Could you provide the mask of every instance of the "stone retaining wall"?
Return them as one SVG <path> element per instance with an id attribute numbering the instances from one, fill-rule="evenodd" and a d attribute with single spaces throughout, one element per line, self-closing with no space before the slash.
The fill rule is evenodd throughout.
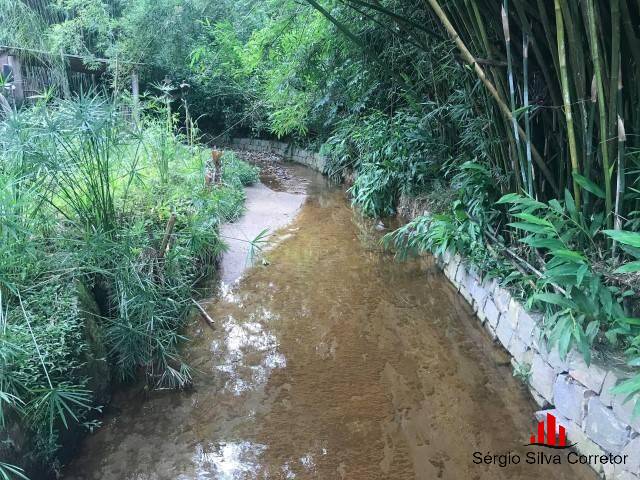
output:
<path id="1" fill-rule="evenodd" d="M 538 420 L 542 420 L 548 412 L 555 415 L 559 424 L 566 428 L 567 436 L 571 443 L 577 443 L 576 448 L 579 453 L 590 455 L 620 454 L 628 456 L 625 466 L 596 465 L 595 469 L 603 478 L 619 480 L 638 480 L 640 476 L 640 416 L 632 419 L 633 401 L 623 404 L 624 396 L 613 396 L 610 391 L 620 380 L 628 377 L 630 372 L 606 366 L 594 360 L 588 367 L 580 353 L 572 350 L 563 361 L 556 350 L 549 351 L 545 343 L 540 340 L 542 315 L 524 310 L 522 305 L 494 280 L 482 280 L 481 276 L 458 255 L 447 254 L 437 259 L 447 277 L 473 308 L 489 335 L 502 345 L 511 354 L 513 367 L 529 373 L 529 389 L 541 410 L 535 413 Z"/>
<path id="2" fill-rule="evenodd" d="M 299 163 L 321 172 L 324 171 L 326 161 L 324 157 L 320 154 L 302 149 L 291 144 L 276 141 L 247 138 L 235 138 L 231 140 L 231 146 L 240 150 L 245 150 L 257 152 L 267 152 L 282 155 L 285 159 Z"/>

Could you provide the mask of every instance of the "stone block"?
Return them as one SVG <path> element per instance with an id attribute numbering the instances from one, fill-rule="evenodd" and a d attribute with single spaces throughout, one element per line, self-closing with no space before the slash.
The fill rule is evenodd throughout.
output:
<path id="1" fill-rule="evenodd" d="M 483 309 L 485 301 L 488 295 L 488 291 L 485 288 L 481 282 L 475 282 L 472 289 L 470 291 L 473 299 L 477 306 L 478 310 Z"/>
<path id="2" fill-rule="evenodd" d="M 513 334 L 513 328 L 509 319 L 505 314 L 501 315 L 496 328 L 496 334 L 498 339 L 504 348 L 508 350 Z"/>
<path id="3" fill-rule="evenodd" d="M 466 286 L 465 284 L 461 285 L 459 291 L 460 293 L 463 297 L 472 307 L 474 306 L 473 299 L 470 292 L 469 291 Z"/>
<path id="4" fill-rule="evenodd" d="M 582 425 L 583 420 L 586 413 L 588 400 L 596 394 L 575 381 L 567 375 L 558 375 L 554 387 L 554 393 L 553 402 L 558 412 L 563 416 L 573 421 L 578 425 Z"/>
<path id="5" fill-rule="evenodd" d="M 604 381 L 607 371 L 603 368 L 592 361 L 590 365 L 587 366 L 582 354 L 574 350 L 569 355 L 569 374 L 575 379 L 598 394 L 601 392 Z"/>
<path id="6" fill-rule="evenodd" d="M 512 356 L 515 361 L 519 364 L 527 363 L 527 352 L 531 352 L 528 347 L 517 335 L 512 335 L 509 345 L 507 349 Z"/>
<path id="7" fill-rule="evenodd" d="M 630 430 L 628 426 L 618 420 L 611 409 L 602 404 L 597 397 L 592 397 L 588 402 L 588 410 L 584 421 L 585 431 L 588 437 L 607 451 L 614 453 L 620 453 L 629 440 L 630 434 Z"/>
<path id="8" fill-rule="evenodd" d="M 482 305 L 478 305 L 478 307 L 476 313 L 477 316 L 481 323 L 485 323 L 487 319 L 486 314 L 484 310 L 484 302 Z"/>
<path id="9" fill-rule="evenodd" d="M 614 395 L 611 393 L 611 389 L 615 387 L 619 382 L 629 377 L 629 374 L 615 368 L 610 368 L 607 372 L 603 383 L 602 390 L 600 394 L 600 401 L 607 406 L 613 406 Z"/>
<path id="10" fill-rule="evenodd" d="M 461 262 L 458 267 L 455 279 L 457 283 L 457 285 L 461 286 L 466 284 L 466 280 L 467 272 L 465 264 Z"/>
<path id="11" fill-rule="evenodd" d="M 449 264 L 453 258 L 454 255 L 453 254 L 451 250 L 452 249 L 447 249 L 442 255 L 443 262 L 446 264 Z"/>
<path id="12" fill-rule="evenodd" d="M 554 369 L 548 364 L 544 360 L 539 354 L 533 355 L 533 360 L 531 366 L 531 373 L 530 382 L 532 387 L 549 402 L 553 404 L 553 391 L 556 375 Z"/>
<path id="13" fill-rule="evenodd" d="M 532 387 L 530 386 L 529 390 L 532 397 L 539 408 L 546 408 L 550 405 L 548 401 L 539 393 Z"/>
<path id="14" fill-rule="evenodd" d="M 615 473 L 614 479 L 617 480 L 637 480 L 640 478 L 636 475 L 635 475 L 628 471 L 624 470 Z"/>
<path id="15" fill-rule="evenodd" d="M 565 373 L 569 371 L 569 360 L 572 353 L 567 353 L 563 360 L 560 353 L 555 345 L 549 350 L 548 348 L 549 346 L 548 342 L 544 341 L 540 343 L 540 352 L 543 357 L 552 367 L 558 373 Z"/>
<path id="16" fill-rule="evenodd" d="M 612 405 L 613 411 L 616 417 L 623 422 L 633 428 L 636 432 L 640 432 L 640 415 L 632 416 L 636 401 L 640 401 L 640 395 L 638 395 L 627 402 L 625 402 L 627 395 L 616 395 L 613 400 Z"/>
<path id="17" fill-rule="evenodd" d="M 523 309 L 520 303 L 516 300 L 513 297 L 509 303 L 508 311 L 504 314 L 509 320 L 513 329 L 515 330 L 517 329 L 518 321 L 520 313 Z"/>
<path id="18" fill-rule="evenodd" d="M 529 346 L 533 343 L 533 335 L 535 327 L 538 325 L 539 318 L 539 314 L 531 312 L 526 312 L 523 308 L 519 315 L 517 331 L 517 335 Z"/>
<path id="19" fill-rule="evenodd" d="M 489 323 L 488 321 L 483 324 L 485 328 L 485 329 L 492 340 L 495 340 L 496 338 L 495 328 L 491 326 L 490 321 Z"/>
<path id="20" fill-rule="evenodd" d="M 493 298 L 497 308 L 502 312 L 507 312 L 508 310 L 511 299 L 511 294 L 507 290 L 499 286 L 494 289 Z"/>
<path id="21" fill-rule="evenodd" d="M 479 282 L 478 278 L 475 276 L 472 270 L 468 270 L 465 279 L 465 286 L 469 292 L 472 292 Z"/>
<path id="22" fill-rule="evenodd" d="M 460 260 L 459 256 L 454 256 L 447 265 L 445 269 L 445 274 L 450 281 L 456 286 L 456 276 L 458 268 L 460 264 Z"/>
<path id="23" fill-rule="evenodd" d="M 624 455 L 628 455 L 627 461 L 624 468 L 630 472 L 636 474 L 640 474 L 640 436 L 637 436 L 632 440 L 623 448 L 622 453 Z"/>
<path id="24" fill-rule="evenodd" d="M 565 425 L 568 442 L 576 444 L 575 448 L 578 453 L 587 456 L 592 455 L 599 456 L 607 454 L 600 446 L 591 439 L 578 427 L 569 420 L 567 424 L 561 423 L 564 427 Z M 602 474 L 604 469 L 602 464 L 599 462 L 590 466 L 599 474 Z"/>
<path id="25" fill-rule="evenodd" d="M 484 307 L 484 313 L 486 316 L 487 322 L 491 327 L 494 331 L 498 324 L 500 313 L 496 306 L 494 302 L 491 298 L 487 298 Z"/>

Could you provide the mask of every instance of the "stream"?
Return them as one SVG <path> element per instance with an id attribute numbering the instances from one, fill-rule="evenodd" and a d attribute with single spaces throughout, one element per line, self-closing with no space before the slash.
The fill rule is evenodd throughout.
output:
<path id="1" fill-rule="evenodd" d="M 199 319 L 190 326 L 185 354 L 194 371 L 194 390 L 182 392 L 147 392 L 136 388 L 117 394 L 102 427 L 85 440 L 74 461 L 63 471 L 66 480 L 317 479 L 325 480 L 428 479 L 595 479 L 595 475 L 588 467 L 572 465 L 530 465 L 523 460 L 530 447 L 523 447 L 534 428 L 533 412 L 537 409 L 519 380 L 513 377 L 507 354 L 494 345 L 468 306 L 428 257 L 401 263 L 379 247 L 375 222 L 361 218 L 349 206 L 343 188 L 331 186 L 321 176 L 299 167 L 290 167 L 306 184 L 306 196 L 286 200 L 300 209 L 297 216 L 272 237 L 276 244 L 236 283 L 232 274 L 215 298 L 205 303 L 216 324 L 214 330 Z M 518 453 L 523 461 L 507 467 L 474 464 L 474 452 L 493 454 Z M 245 260 L 237 253 L 233 264 Z"/>

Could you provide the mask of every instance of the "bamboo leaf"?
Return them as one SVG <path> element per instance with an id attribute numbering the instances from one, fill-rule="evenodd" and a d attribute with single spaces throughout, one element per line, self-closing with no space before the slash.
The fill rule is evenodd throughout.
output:
<path id="1" fill-rule="evenodd" d="M 586 190 L 600 198 L 603 199 L 605 198 L 605 192 L 598 186 L 593 182 L 585 177 L 579 174 L 575 173 L 574 178 L 581 187 Z"/>
<path id="2" fill-rule="evenodd" d="M 631 273 L 640 272 L 640 261 L 633 261 L 621 266 L 615 270 L 614 269 L 614 273 Z"/>
<path id="3" fill-rule="evenodd" d="M 603 230 L 602 232 L 606 235 L 614 240 L 623 244 L 638 248 L 640 248 L 640 233 L 626 231 L 620 230 Z"/>
<path id="4" fill-rule="evenodd" d="M 548 227 L 553 229 L 553 224 L 546 220 L 528 213 L 518 213 L 513 216 L 532 224 L 540 225 Z"/>
<path id="5" fill-rule="evenodd" d="M 548 227 L 536 224 L 521 222 L 514 222 L 507 225 L 511 227 L 534 233 L 550 233 L 553 231 Z"/>
<path id="6" fill-rule="evenodd" d="M 575 308 L 576 304 L 569 299 L 561 295 L 553 293 L 538 293 L 533 296 L 533 300 L 551 304 L 567 308 Z"/>

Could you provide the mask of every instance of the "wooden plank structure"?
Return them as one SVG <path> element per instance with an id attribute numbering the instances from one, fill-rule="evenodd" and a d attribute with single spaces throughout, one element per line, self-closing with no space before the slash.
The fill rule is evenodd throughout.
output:
<path id="1" fill-rule="evenodd" d="M 100 78 L 107 70 L 108 64 L 114 60 L 84 57 L 61 52 L 58 56 L 49 52 L 26 48 L 0 45 L 0 73 L 3 78 L 5 85 L 3 94 L 18 106 L 36 95 L 41 94 L 46 88 L 54 86 L 60 89 L 61 96 L 68 98 L 73 92 L 86 91 L 97 86 Z M 137 69 L 133 67 L 131 75 L 131 87 L 135 111 L 139 100 L 139 79 Z M 133 112 L 136 119 L 138 112 Z M 136 66 L 143 64 L 132 64 Z"/>

